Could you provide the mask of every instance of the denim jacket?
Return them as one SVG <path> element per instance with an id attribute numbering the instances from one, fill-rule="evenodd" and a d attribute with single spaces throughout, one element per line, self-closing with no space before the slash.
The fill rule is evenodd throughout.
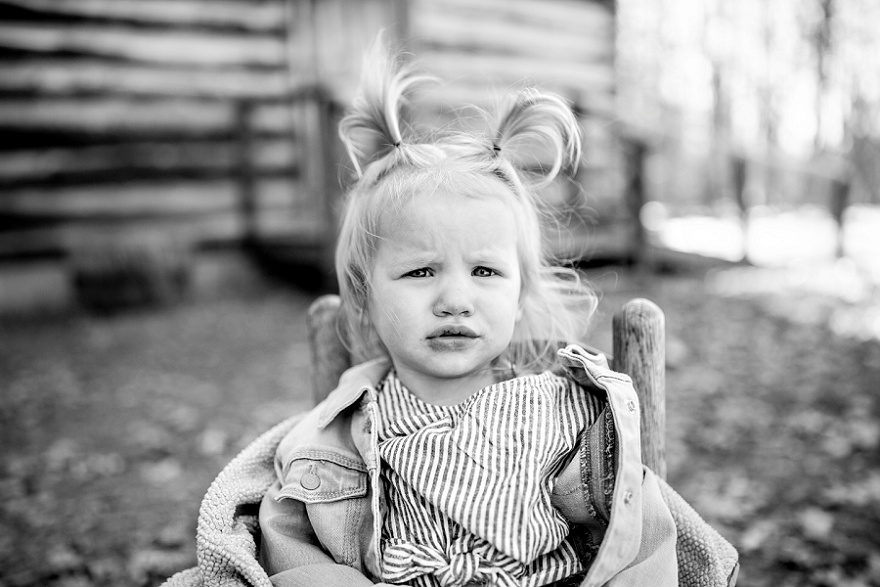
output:
<path id="1" fill-rule="evenodd" d="M 379 467 L 376 416 L 376 385 L 389 368 L 387 361 L 377 360 L 348 369 L 327 399 L 311 411 L 264 434 L 227 466 L 210 488 L 201 506 L 197 540 L 199 567 L 172 576 L 166 587 L 193 587 L 212 584 L 273 586 L 370 585 L 380 580 L 380 543 L 385 504 Z M 612 417 L 614 441 L 613 471 L 606 470 L 608 461 L 597 456 L 605 434 L 601 416 L 582 436 L 575 456 L 556 479 L 551 501 L 570 523 L 572 536 L 589 545 L 583 586 L 688 585 L 726 586 L 735 584 L 738 567 L 736 551 L 663 481 L 641 464 L 638 402 L 629 377 L 609 370 L 604 358 L 572 345 L 558 352 L 562 369 L 584 387 L 602 397 Z M 603 498 L 609 478 L 614 482 L 610 500 Z M 259 503 L 258 519 L 251 510 Z"/>
<path id="2" fill-rule="evenodd" d="M 276 586 L 305 584 L 311 573 L 310 566 L 318 562 L 317 577 L 325 577 L 330 565 L 338 564 L 370 577 L 380 578 L 380 542 L 385 505 L 379 467 L 375 386 L 388 369 L 388 362 L 376 361 L 348 370 L 331 396 L 297 425 L 280 444 L 274 461 L 278 480 L 268 491 L 259 510 L 262 535 L 261 560 Z M 659 480 L 641 464 L 638 401 L 629 377 L 609 370 L 603 356 L 591 355 L 574 344 L 559 352 L 563 369 L 584 387 L 604 396 L 613 418 L 615 437 L 614 471 L 606 471 L 607 461 L 597 457 L 604 435 L 599 422 L 589 429 L 580 442 L 580 458 L 574 458 L 557 478 L 552 497 L 553 504 L 578 532 L 587 532 L 597 547 L 582 585 L 626 584 L 677 585 L 679 576 L 675 521 L 660 492 Z M 614 478 L 614 488 L 608 509 L 602 480 Z"/>

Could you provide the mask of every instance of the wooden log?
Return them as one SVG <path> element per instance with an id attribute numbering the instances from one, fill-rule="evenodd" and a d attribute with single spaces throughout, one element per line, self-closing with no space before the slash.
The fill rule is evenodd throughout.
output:
<path id="1" fill-rule="evenodd" d="M 41 99 L 79 95 L 168 97 L 239 99 L 282 99 L 290 93 L 290 81 L 285 67 L 274 70 L 252 69 L 241 67 L 200 67 L 194 66 L 176 67 L 105 60 L 94 58 L 72 59 L 46 58 L 26 58 L 12 61 L 0 62 L 0 93 L 14 92 L 38 94 Z"/>
<path id="2" fill-rule="evenodd" d="M 184 134 L 214 133 L 222 131 L 231 131 L 234 127 L 234 109 L 231 103 L 203 100 L 166 99 L 146 100 L 135 100 L 115 98 L 96 98 L 92 99 L 7 100 L 0 103 L 0 127 L 76 131 L 85 133 L 134 132 L 146 135 L 165 133 Z"/>
<path id="3" fill-rule="evenodd" d="M 351 356 L 340 337 L 337 326 L 341 301 L 338 295 L 324 295 L 313 302 L 309 309 L 307 319 L 310 346 L 312 354 L 312 379 L 314 403 L 319 403 L 335 388 L 343 372 L 351 366 Z"/>
<path id="4" fill-rule="evenodd" d="M 448 112 L 450 106 L 457 107 L 466 104 L 473 104 L 484 107 L 492 106 L 509 88 L 499 84 L 491 85 L 487 83 L 485 79 L 465 80 L 459 79 L 431 89 L 419 98 L 419 103 L 429 110 L 438 110 L 442 112 Z M 602 115 L 608 118 L 614 118 L 616 105 L 613 93 L 609 92 L 595 92 L 588 94 L 584 94 L 582 89 L 573 90 L 571 86 L 558 82 L 554 83 L 542 81 L 540 85 L 544 90 L 556 92 L 574 101 L 579 105 L 588 104 L 591 114 Z M 523 83 L 517 83 L 512 87 L 521 87 Z"/>
<path id="5" fill-rule="evenodd" d="M 661 309 L 651 301 L 639 298 L 629 302 L 613 316 L 613 342 L 614 370 L 628 374 L 632 379 L 641 405 L 641 446 L 643 463 L 662 478 L 666 478 L 665 439 L 666 417 L 665 406 L 665 317 Z"/>
<path id="6" fill-rule="evenodd" d="M 50 15 L 86 18 L 97 20 L 123 20 L 140 24 L 211 27 L 231 27 L 257 31 L 275 32 L 283 29 L 284 2 L 280 0 L 259 2 L 235 0 L 214 1 L 210 0 L 33 0 L 2 0 L 2 4 L 16 6 Z"/>
<path id="7" fill-rule="evenodd" d="M 468 18 L 464 15 L 443 10 L 443 6 L 430 4 L 413 16 L 412 36 L 421 43 L 430 43 L 451 47 L 471 47 L 476 51 L 514 55 L 526 55 L 548 59 L 588 63 L 595 61 L 610 62 L 615 49 L 613 22 L 609 21 L 607 27 L 588 34 L 582 30 L 568 30 L 557 27 L 550 29 L 532 21 L 509 21 L 502 18 Z"/>
<path id="8" fill-rule="evenodd" d="M 83 55 L 130 59 L 134 61 L 155 63 L 212 65 L 219 66 L 249 65 L 285 67 L 285 41 L 279 37 L 193 31 L 164 31 L 122 26 L 99 26 L 92 24 L 39 24 L 15 22 L 0 24 L 0 47 L 42 53 L 70 52 Z"/>
<path id="9" fill-rule="evenodd" d="M 124 133 L 146 137 L 168 135 L 179 137 L 190 136 L 194 138 L 205 135 L 221 135 L 234 136 L 236 125 L 236 101 L 171 98 L 144 99 L 112 97 L 31 100 L 19 99 L 0 101 L 0 130 L 8 128 L 93 134 Z M 252 110 L 250 123 L 253 129 L 261 134 L 288 135 L 295 130 L 291 104 L 285 102 L 259 103 Z"/>
<path id="10" fill-rule="evenodd" d="M 185 235 L 198 246 L 236 245 L 241 242 L 245 233 L 239 210 L 231 209 L 186 215 L 126 217 L 109 219 L 97 217 L 67 219 L 64 223 L 46 226 L 7 228 L 0 230 L 0 259 L 21 258 L 33 258 L 66 255 L 72 244 L 97 233 L 115 232 L 123 234 L 127 233 L 148 232 Z M 323 242 L 326 229 L 306 215 L 297 214 L 288 207 L 267 206 L 259 210 L 257 221 L 261 237 L 293 237 L 304 246 Z"/>
<path id="11" fill-rule="evenodd" d="M 59 225 L 31 227 L 21 227 L 17 229 L 5 229 L 0 232 L 0 259 L 49 257 L 66 255 L 73 244 L 98 233 L 116 232 L 120 233 L 146 231 L 163 232 L 167 234 L 189 234 L 194 242 L 226 243 L 237 242 L 241 234 L 240 221 L 236 213 L 230 211 L 203 215 L 196 218 L 146 219 L 114 219 L 110 221 L 94 218 L 72 221 Z"/>
<path id="12" fill-rule="evenodd" d="M 239 202 L 236 182 L 231 178 L 205 181 L 193 180 L 169 181 L 148 181 L 131 184 L 85 185 L 55 189 L 37 188 L 4 190 L 0 197 L 0 214 L 9 217 L 59 219 L 82 219 L 91 217 L 120 218 L 142 216 L 167 216 L 208 213 L 236 209 Z M 255 197 L 260 208 L 267 206 L 287 207 L 300 216 L 311 215 L 309 208 L 311 201 L 303 197 L 304 190 L 299 180 L 283 178 L 261 180 L 255 183 Z M 322 210 L 319 205 L 313 205 L 317 212 L 312 219 L 320 219 Z"/>
<path id="13" fill-rule="evenodd" d="M 160 182 L 131 185 L 115 185 L 102 186 L 86 185 L 52 190 L 36 188 L 6 191 L 0 198 L 0 214 L 7 216 L 54 218 L 118 217 L 152 215 L 166 215 L 200 213 L 233 208 L 235 203 L 235 190 L 230 180 L 214 180 L 199 182 L 182 182 L 172 185 Z"/>
<path id="14" fill-rule="evenodd" d="M 420 55 L 420 62 L 425 70 L 437 75 L 449 83 L 478 82 L 501 89 L 511 86 L 521 86 L 524 81 L 531 81 L 544 87 L 548 85 L 562 85 L 584 93 L 612 93 L 615 86 L 614 70 L 610 61 L 587 64 L 568 62 L 549 62 L 543 59 L 526 56 L 515 56 L 480 54 L 446 49 L 442 51 L 426 48 Z"/>
<path id="15" fill-rule="evenodd" d="M 501 19 L 533 23 L 550 31 L 564 30 L 578 32 L 584 35 L 590 35 L 613 27 L 614 12 L 600 2 L 587 2 L 580 0 L 554 0 L 550 9 L 546 0 L 483 0 L 476 2 L 469 0 L 435 0 L 436 10 L 462 13 L 466 18 L 476 20 L 486 20 Z M 419 9 L 413 9 L 413 13 L 421 10 L 424 3 L 420 3 Z"/>
<path id="16" fill-rule="evenodd" d="M 228 174 L 235 169 L 236 143 L 231 140 L 172 141 L 135 141 L 121 144 L 6 151 L 0 161 L 0 184 L 8 187 L 17 183 L 54 182 L 66 177 L 69 183 L 95 181 L 95 176 L 116 176 L 147 171 L 152 175 L 171 178 L 191 173 Z M 256 174 L 286 173 L 293 177 L 298 173 L 299 145 L 288 138 L 254 140 L 250 156 Z"/>
<path id="17" fill-rule="evenodd" d="M 305 138 L 309 137 L 305 129 L 296 125 L 297 120 L 294 115 L 294 108 L 303 103 L 309 103 L 314 100 L 306 92 L 296 96 L 292 96 L 288 101 L 264 103 L 257 102 L 252 110 L 250 124 L 255 132 L 263 133 L 272 132 L 277 132 L 285 134 L 298 133 Z"/>

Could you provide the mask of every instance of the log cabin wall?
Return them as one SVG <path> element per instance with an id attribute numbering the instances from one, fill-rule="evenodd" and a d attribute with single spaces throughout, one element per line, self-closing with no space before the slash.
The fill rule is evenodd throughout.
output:
<path id="1" fill-rule="evenodd" d="M 450 103 L 466 101 L 485 103 L 501 90 L 531 82 L 562 94 L 584 109 L 611 116 L 614 108 L 614 12 L 612 3 L 586 0 L 485 0 L 478 2 L 463 0 L 413 0 L 409 6 L 410 30 L 414 53 L 427 69 L 444 79 L 446 96 Z"/>
<path id="2" fill-rule="evenodd" d="M 341 160 L 333 124 L 356 87 L 363 49 L 381 28 L 401 39 L 428 71 L 447 80 L 437 95 L 439 108 L 485 102 L 505 88 L 531 81 L 567 96 L 580 111 L 587 138 L 587 164 L 578 180 L 585 187 L 579 206 L 592 212 L 615 208 L 620 199 L 619 180 L 607 170 L 615 168 L 614 135 L 608 130 L 614 107 L 614 2 L 599 0 L 79 0 L 0 0 L 0 259 L 67 256 L 80 243 L 107 234 L 110 240 L 142 234 L 161 239 L 178 238 L 199 246 L 234 245 L 248 239 L 283 242 L 292 250 L 323 249 L 323 264 L 332 236 Z"/>
<path id="3" fill-rule="evenodd" d="M 289 6 L 281 0 L 0 0 L 0 258 L 65 255 L 78 242 L 103 234 L 129 235 L 143 233 L 189 240 L 197 245 L 234 244 L 249 235 L 298 234 L 308 239 L 324 234 L 322 210 L 307 200 L 302 164 L 302 130 L 312 90 L 290 73 Z"/>

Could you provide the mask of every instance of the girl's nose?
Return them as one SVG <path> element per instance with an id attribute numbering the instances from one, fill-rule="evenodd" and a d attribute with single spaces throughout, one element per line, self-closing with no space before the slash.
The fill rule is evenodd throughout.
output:
<path id="1" fill-rule="evenodd" d="M 433 312 L 437 317 L 448 316 L 469 316 L 473 314 L 473 303 L 465 285 L 461 283 L 448 283 L 440 292 L 434 305 Z"/>

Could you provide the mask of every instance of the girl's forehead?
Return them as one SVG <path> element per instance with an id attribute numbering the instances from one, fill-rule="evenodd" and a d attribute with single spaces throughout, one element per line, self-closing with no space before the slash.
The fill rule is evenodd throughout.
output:
<path id="1" fill-rule="evenodd" d="M 494 196 L 476 196 L 436 192 L 417 194 L 405 205 L 397 209 L 390 209 L 385 212 L 379 227 L 379 247 L 386 243 L 399 252 L 406 250 L 439 252 L 450 249 L 482 251 L 515 249 L 519 233 L 515 213 L 507 201 Z"/>
<path id="2" fill-rule="evenodd" d="M 408 195 L 385 207 L 380 216 L 380 230 L 398 230 L 421 224 L 429 226 L 441 225 L 448 221 L 465 221 L 483 219 L 487 216 L 499 214 L 512 217 L 514 213 L 510 200 L 500 190 L 482 192 L 458 191 L 442 188 L 419 191 Z"/>
<path id="3" fill-rule="evenodd" d="M 426 169 L 407 177 L 389 189 L 385 198 L 388 204 L 384 209 L 385 215 L 411 214 L 415 210 L 426 207 L 436 210 L 447 206 L 451 208 L 462 206 L 462 198 L 475 201 L 488 200 L 499 200 L 511 205 L 516 197 L 509 186 L 496 176 L 462 170 L 456 173 L 452 170 Z"/>

